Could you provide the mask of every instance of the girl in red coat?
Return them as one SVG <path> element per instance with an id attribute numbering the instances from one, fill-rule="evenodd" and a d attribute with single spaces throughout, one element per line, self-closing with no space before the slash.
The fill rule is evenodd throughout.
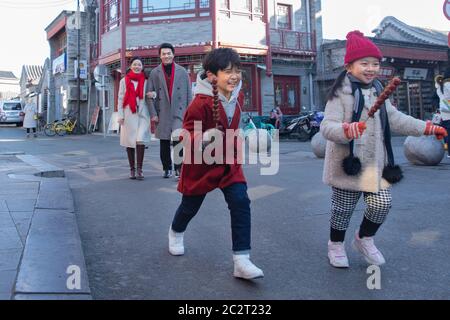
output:
<path id="1" fill-rule="evenodd" d="M 250 250 L 251 224 L 250 201 L 248 197 L 246 181 L 241 166 L 236 159 L 237 148 L 233 141 L 234 150 L 229 151 L 234 153 L 234 163 L 215 164 L 207 165 L 204 160 L 199 164 L 184 161 L 182 168 L 178 189 L 183 195 L 181 204 L 177 210 L 169 231 L 169 252 L 176 256 L 184 254 L 183 236 L 188 224 L 198 211 L 207 193 L 219 187 L 224 195 L 230 211 L 233 248 L 234 276 L 239 278 L 252 279 L 263 277 L 263 271 L 254 265 L 250 260 L 249 254 Z M 214 50 L 207 55 L 203 62 L 204 72 L 199 74 L 197 81 L 196 94 L 194 99 L 188 108 L 184 117 L 183 129 L 190 133 L 191 140 L 194 140 L 194 122 L 202 122 L 203 144 L 207 143 L 204 132 L 217 128 L 222 131 L 223 145 L 226 147 L 225 130 L 229 129 L 238 130 L 240 121 L 242 100 L 239 96 L 239 86 L 241 82 L 241 65 L 238 53 L 230 48 L 220 48 Z M 214 110 L 213 80 L 217 82 L 218 109 Z M 190 159 L 194 159 L 194 147 L 192 147 Z"/>

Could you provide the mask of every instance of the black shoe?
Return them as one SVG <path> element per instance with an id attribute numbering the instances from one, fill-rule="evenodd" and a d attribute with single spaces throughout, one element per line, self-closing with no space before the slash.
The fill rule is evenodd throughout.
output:
<path id="1" fill-rule="evenodd" d="M 164 173 L 163 177 L 165 178 L 169 178 L 172 177 L 172 170 L 165 170 Z"/>
<path id="2" fill-rule="evenodd" d="M 180 171 L 181 170 L 177 169 L 175 171 L 175 178 L 179 179 L 180 177 Z"/>

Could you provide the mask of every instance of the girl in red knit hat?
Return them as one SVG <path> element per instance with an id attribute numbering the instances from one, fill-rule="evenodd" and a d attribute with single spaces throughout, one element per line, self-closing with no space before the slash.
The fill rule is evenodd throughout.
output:
<path id="1" fill-rule="evenodd" d="M 446 130 L 429 122 L 425 122 L 406 115 L 394 108 L 387 98 L 373 118 L 369 117 L 369 111 L 383 90 L 383 86 L 377 78 L 382 54 L 375 44 L 358 31 L 352 31 L 347 36 L 345 63 L 345 70 L 340 75 L 331 89 L 325 111 L 325 117 L 321 124 L 321 132 L 328 141 L 324 166 L 323 181 L 332 187 L 330 239 L 328 243 L 328 255 L 331 266 L 346 269 L 349 265 L 344 243 L 346 231 L 356 205 L 362 194 L 366 205 L 363 221 L 354 236 L 353 247 L 360 252 L 368 263 L 374 265 L 381 265 L 385 263 L 385 259 L 374 243 L 374 236 L 385 221 L 391 206 L 391 185 L 401 180 L 402 174 L 400 167 L 395 165 L 391 142 L 391 131 L 409 136 L 434 135 L 439 139 L 447 135 Z"/>

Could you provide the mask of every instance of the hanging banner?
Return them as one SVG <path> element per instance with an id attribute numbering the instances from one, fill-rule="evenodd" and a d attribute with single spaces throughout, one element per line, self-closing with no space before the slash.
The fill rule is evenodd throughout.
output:
<path id="1" fill-rule="evenodd" d="M 52 69 L 53 75 L 55 75 L 59 73 L 64 73 L 66 70 L 66 55 L 64 52 L 63 54 L 54 59 L 52 65 Z"/>

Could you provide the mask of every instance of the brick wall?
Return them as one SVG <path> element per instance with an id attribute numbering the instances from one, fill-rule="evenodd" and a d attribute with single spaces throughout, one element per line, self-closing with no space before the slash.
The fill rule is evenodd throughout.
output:
<path id="1" fill-rule="evenodd" d="M 180 22 L 164 23 L 133 26 L 127 26 L 127 47 L 134 47 L 154 45 L 158 45 L 164 42 L 168 42 L 174 44 L 195 44 L 205 42 L 210 42 L 212 39 L 212 22 L 201 20 L 202 21 Z"/>

